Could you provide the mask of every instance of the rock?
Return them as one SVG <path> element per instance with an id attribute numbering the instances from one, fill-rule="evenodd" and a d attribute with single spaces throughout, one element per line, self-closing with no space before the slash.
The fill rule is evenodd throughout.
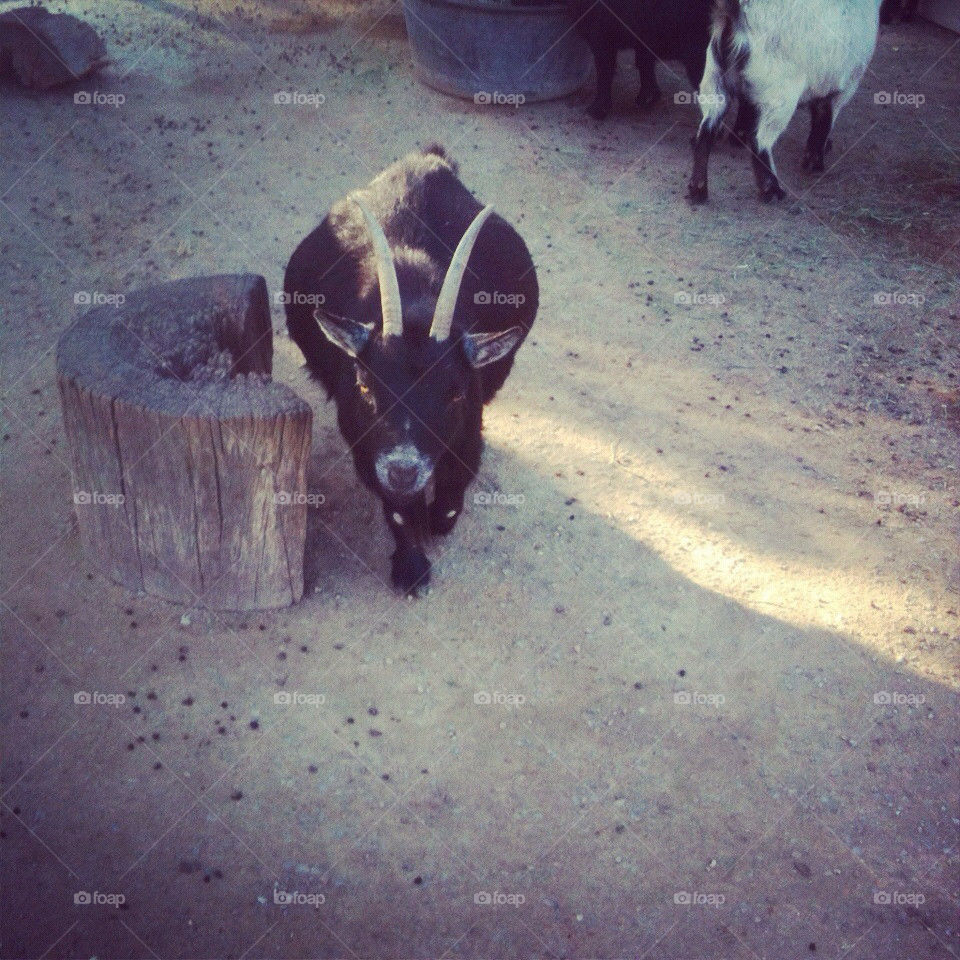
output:
<path id="1" fill-rule="evenodd" d="M 104 66 L 108 60 L 105 44 L 93 28 L 70 14 L 52 14 L 42 7 L 22 7 L 0 14 L 0 77 L 8 76 L 30 89 L 44 90 L 79 80 Z"/>

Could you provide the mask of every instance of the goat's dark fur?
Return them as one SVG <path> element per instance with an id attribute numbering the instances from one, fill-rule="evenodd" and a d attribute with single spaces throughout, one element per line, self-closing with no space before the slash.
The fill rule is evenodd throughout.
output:
<path id="1" fill-rule="evenodd" d="M 478 471 L 481 455 L 482 406 L 490 401 L 509 375 L 516 351 L 535 319 L 539 291 L 533 263 L 523 240 L 508 222 L 493 213 L 479 233 L 459 294 L 450 337 L 442 343 L 428 336 L 438 294 L 457 244 L 482 207 L 458 179 L 457 168 L 441 147 L 433 146 L 389 166 L 360 193 L 382 228 L 392 250 L 403 306 L 403 337 L 383 337 L 378 278 L 369 235 L 362 213 L 350 196 L 336 203 L 322 223 L 301 242 L 291 257 L 284 280 L 288 330 L 305 356 L 308 367 L 336 401 L 340 429 L 352 453 L 359 478 L 382 499 L 386 519 L 396 542 L 392 572 L 395 585 L 412 592 L 428 583 L 430 566 L 423 549 L 431 534 L 449 533 L 462 510 L 465 490 Z M 384 450 L 410 449 L 413 463 L 427 464 L 435 495 L 428 504 L 426 487 L 408 496 L 383 480 Z"/>
<path id="2" fill-rule="evenodd" d="M 880 9 L 880 24 L 890 24 L 896 21 L 907 22 L 912 21 L 916 15 L 919 4 L 917 0 L 883 0 Z"/>
<path id="3" fill-rule="evenodd" d="M 645 107 L 653 105 L 662 96 L 656 77 L 655 67 L 657 60 L 677 60 L 683 65 L 690 83 L 696 89 L 701 81 L 710 34 L 711 0 L 605 0 L 599 3 L 594 0 L 571 0 L 570 7 L 579 32 L 590 46 L 595 61 L 597 81 L 595 97 L 587 111 L 596 119 L 605 118 L 611 107 L 611 88 L 618 50 L 634 49 L 636 66 L 640 74 L 641 86 L 636 103 Z"/>

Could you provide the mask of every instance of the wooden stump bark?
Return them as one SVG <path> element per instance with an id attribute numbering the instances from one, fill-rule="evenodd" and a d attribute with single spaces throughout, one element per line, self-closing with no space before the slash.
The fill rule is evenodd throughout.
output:
<path id="1" fill-rule="evenodd" d="M 312 413 L 308 404 L 286 387 L 271 380 L 272 330 L 265 281 L 256 275 L 226 275 L 177 281 L 115 298 L 81 316 L 61 337 L 56 358 L 66 432 L 73 459 L 74 504 L 87 562 L 117 583 L 191 606 L 240 610 L 283 607 L 302 597 L 307 500 L 306 469 L 311 438 Z"/>

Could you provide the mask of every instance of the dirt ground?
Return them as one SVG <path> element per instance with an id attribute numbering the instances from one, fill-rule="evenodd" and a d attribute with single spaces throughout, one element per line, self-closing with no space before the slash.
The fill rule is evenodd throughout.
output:
<path id="1" fill-rule="evenodd" d="M 643 116 L 632 105 L 637 78 L 624 57 L 612 116 L 601 126 L 583 116 L 585 99 L 508 108 L 453 101 L 415 81 L 398 4 L 227 4 L 200 8 L 175 0 L 59 4 L 101 30 L 115 62 L 88 90 L 124 97 L 123 103 L 76 104 L 70 91 L 41 96 L 5 89 L 0 120 L 0 308 L 3 324 L 3 748 L 0 800 L 3 958 L 527 957 L 920 960 L 958 956 L 958 473 L 959 38 L 926 22 L 884 29 L 869 75 L 836 127 L 829 171 L 814 177 L 798 169 L 807 119 L 798 115 L 776 151 L 789 199 L 776 208 L 758 205 L 747 159 L 726 144 L 716 150 L 710 205 L 692 211 L 683 199 L 697 109 L 673 101 L 686 84 L 663 69 L 664 104 Z M 538 264 L 542 302 L 536 328 L 486 418 L 487 453 L 475 491 L 508 495 L 469 506 L 453 535 L 435 548 L 432 593 L 410 602 L 389 588 L 389 542 L 377 502 L 358 485 L 331 406 L 305 377 L 276 307 L 276 375 L 316 406 L 311 486 L 325 501 L 310 513 L 307 597 L 271 615 L 216 615 L 124 593 L 82 563 L 52 353 L 81 292 L 112 293 L 195 273 L 256 270 L 276 292 L 289 254 L 337 198 L 407 151 L 436 139 L 446 144 L 469 187 L 518 227 Z M 277 91 L 324 94 L 319 106 L 274 103 Z M 875 93 L 922 94 L 922 103 L 877 104 Z M 278 690 L 317 695 L 290 706 L 275 703 Z M 75 704 L 80 691 L 109 695 L 110 703 Z"/>

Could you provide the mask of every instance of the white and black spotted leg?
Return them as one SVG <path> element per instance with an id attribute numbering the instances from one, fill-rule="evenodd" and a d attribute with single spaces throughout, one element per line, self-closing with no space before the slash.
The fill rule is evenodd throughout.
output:
<path id="1" fill-rule="evenodd" d="M 688 185 L 688 198 L 692 204 L 704 204 L 708 198 L 708 165 L 711 150 L 729 106 L 729 97 L 726 90 L 728 83 L 723 71 L 717 61 L 713 42 L 707 50 L 705 67 L 699 90 L 699 100 L 702 118 L 693 146 L 693 170 Z"/>

